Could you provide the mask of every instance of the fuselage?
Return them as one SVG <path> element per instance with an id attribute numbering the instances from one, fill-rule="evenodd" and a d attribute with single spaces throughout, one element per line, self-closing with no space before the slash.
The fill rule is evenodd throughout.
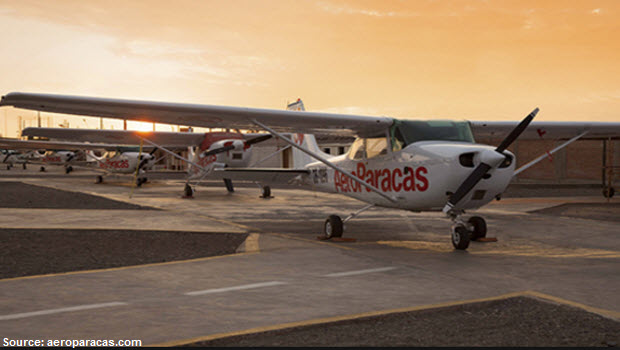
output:
<path id="1" fill-rule="evenodd" d="M 443 121 L 397 121 L 387 135 L 369 138 L 359 138 L 352 144 L 348 153 L 337 157 L 332 157 L 328 160 L 341 169 L 377 189 L 395 200 L 390 201 L 372 190 L 363 186 L 341 172 L 325 165 L 321 162 L 313 162 L 305 166 L 311 173 L 304 180 L 318 190 L 339 193 L 379 206 L 405 209 L 415 211 L 442 210 L 449 198 L 480 163 L 483 153 L 494 152 L 496 147 L 475 143 L 468 123 Z M 489 172 L 469 193 L 459 205 L 463 209 L 478 208 L 501 196 L 512 178 L 515 166 L 515 159 L 512 153 L 505 151 L 506 161 Z"/>

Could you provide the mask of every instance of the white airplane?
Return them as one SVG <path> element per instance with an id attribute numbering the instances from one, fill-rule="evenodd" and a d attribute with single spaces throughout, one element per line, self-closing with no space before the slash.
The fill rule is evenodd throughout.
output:
<path id="1" fill-rule="evenodd" d="M 112 147 L 112 145 L 88 144 L 65 143 L 41 141 L 21 140 L 4 138 L 0 138 L 0 147 L 8 148 L 6 163 L 13 163 L 16 158 L 18 162 L 23 163 L 23 168 L 26 169 L 26 164 L 37 164 L 41 165 L 41 171 L 45 171 L 45 166 L 49 165 L 58 166 L 63 166 L 67 174 L 73 171 L 73 166 L 87 166 L 89 162 L 84 160 L 86 156 L 83 150 L 90 149 L 95 149 L 99 150 Z M 30 150 L 24 154 L 16 150 Z M 12 164 L 7 164 L 8 170 Z"/>
<path id="2" fill-rule="evenodd" d="M 2 160 L 2 163 L 6 165 L 7 170 L 9 170 L 17 164 L 22 164 L 23 169 L 27 169 L 27 164 L 35 157 L 39 158 L 36 153 L 32 151 L 25 153 L 20 152 L 11 148 L 10 146 L 0 143 L 0 147 L 4 147 L 5 148 L 0 150 L 0 156 Z"/>
<path id="3" fill-rule="evenodd" d="M 343 220 L 337 215 L 330 215 L 324 223 L 325 238 L 338 237 L 343 234 L 344 223 L 368 209 L 376 206 L 415 211 L 443 211 L 453 222 L 451 238 L 453 246 L 460 250 L 467 249 L 471 240 L 486 236 L 486 223 L 480 216 L 464 218 L 465 210 L 480 208 L 494 199 L 499 199 L 513 176 L 531 165 L 527 164 L 519 169 L 515 169 L 515 156 L 507 149 L 528 127 L 537 113 L 537 108 L 519 123 L 422 120 L 406 120 L 383 117 L 218 106 L 140 101 L 28 93 L 10 93 L 2 97 L 0 105 L 42 111 L 205 127 L 252 129 L 260 128 L 291 145 L 297 154 L 303 153 L 306 157 L 294 157 L 295 169 L 222 168 L 212 171 L 223 178 L 252 180 L 266 182 L 294 178 L 318 190 L 340 193 L 360 200 L 369 204 Z M 605 138 L 620 136 L 620 123 L 601 123 L 581 122 L 559 123 L 545 122 L 534 127 L 570 139 L 551 153 L 584 136 Z M 331 156 L 320 152 L 312 133 L 328 133 L 357 136 L 348 153 L 340 156 Z M 502 143 L 496 147 L 475 143 L 471 127 L 506 135 Z M 283 132 L 297 133 L 289 139 Z"/>
<path id="4" fill-rule="evenodd" d="M 171 132 L 155 131 L 149 132 L 125 130 L 79 129 L 55 128 L 40 128 L 30 127 L 22 130 L 22 136 L 37 137 L 60 140 L 119 143 L 124 145 L 145 143 L 154 151 L 159 149 L 190 164 L 188 171 L 188 179 L 184 190 L 185 196 L 189 197 L 193 195 L 194 190 L 190 184 L 191 180 L 203 181 L 215 168 L 232 167 L 248 167 L 252 154 L 252 146 L 271 138 L 271 134 L 245 134 L 229 132 L 192 133 L 184 132 Z M 141 158 L 138 152 L 118 152 L 112 157 L 99 157 L 89 154 L 90 159 L 96 159 L 100 168 L 117 173 L 135 173 L 137 165 L 141 164 L 140 169 L 141 176 L 137 180 L 138 187 L 146 181 L 146 171 L 150 170 L 155 160 L 151 154 L 144 154 Z M 190 150 L 190 159 L 182 158 L 174 150 Z M 231 179 L 223 179 L 228 191 L 233 193 L 234 189 Z M 269 196 L 270 190 L 269 186 L 263 186 L 263 196 Z M 101 182 L 102 178 L 98 177 L 97 183 Z"/>

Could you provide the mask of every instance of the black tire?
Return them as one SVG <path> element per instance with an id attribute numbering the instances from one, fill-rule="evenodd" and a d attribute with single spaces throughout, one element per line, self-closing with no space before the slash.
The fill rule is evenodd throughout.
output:
<path id="1" fill-rule="evenodd" d="M 263 186 L 262 191 L 262 198 L 270 198 L 271 196 L 271 191 L 269 186 Z"/>
<path id="2" fill-rule="evenodd" d="M 40 172 L 45 172 L 46 170 L 44 166 L 41 166 L 40 168 Z"/>
<path id="3" fill-rule="evenodd" d="M 11 165 L 7 165 L 6 167 L 8 171 L 9 170 L 11 169 Z"/>
<path id="4" fill-rule="evenodd" d="M 605 187 L 603 190 L 603 194 L 605 198 L 611 198 L 613 197 L 615 193 L 615 189 L 612 187 Z"/>
<path id="5" fill-rule="evenodd" d="M 143 183 L 147 182 L 146 181 L 146 179 L 142 178 L 138 178 L 136 181 L 136 183 L 137 187 L 141 187 Z"/>
<path id="6" fill-rule="evenodd" d="M 341 237 L 343 233 L 343 225 L 342 221 L 340 217 L 336 215 L 330 215 L 325 222 L 324 227 L 324 232 L 325 238 L 329 239 L 335 237 Z"/>
<path id="7" fill-rule="evenodd" d="M 27 166 L 24 162 L 23 166 L 23 170 L 26 170 L 27 168 Z"/>
<path id="8" fill-rule="evenodd" d="M 471 233 L 465 226 L 461 225 L 457 225 L 453 230 L 452 235 L 452 243 L 455 249 L 460 250 L 465 250 L 468 248 L 470 241 L 470 237 Z"/>
<path id="9" fill-rule="evenodd" d="M 192 188 L 189 184 L 186 184 L 184 188 L 184 196 L 187 197 L 192 197 L 194 192 Z"/>
<path id="10" fill-rule="evenodd" d="M 66 174 L 68 174 L 72 172 L 73 170 L 72 166 L 68 166 L 65 170 Z"/>
<path id="11" fill-rule="evenodd" d="M 473 216 L 475 217 L 471 217 L 468 221 L 473 227 L 473 231 L 472 231 L 470 236 L 470 240 L 474 241 L 480 238 L 482 238 L 486 237 L 487 229 L 486 221 L 481 217 L 477 216 Z"/>
<path id="12" fill-rule="evenodd" d="M 96 177 L 96 179 L 95 183 L 98 184 L 102 183 L 103 181 L 103 177 L 100 175 Z"/>

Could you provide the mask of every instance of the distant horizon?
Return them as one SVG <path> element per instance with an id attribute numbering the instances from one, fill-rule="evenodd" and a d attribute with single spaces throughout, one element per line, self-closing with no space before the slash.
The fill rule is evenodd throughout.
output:
<path id="1" fill-rule="evenodd" d="M 620 21 L 620 1 L 564 1 L 406 1 L 257 1 L 246 0 L 218 1 L 150 1 L 146 3 L 108 2 L 104 5 L 76 0 L 56 1 L 27 0 L 0 4 L 0 26 L 5 54 L 0 57 L 0 95 L 18 91 L 244 107 L 285 109 L 286 103 L 301 98 L 309 111 L 385 116 L 403 119 L 520 120 L 535 107 L 540 107 L 539 121 L 620 121 Z M 37 112 L 2 107 L 0 133 L 5 137 L 16 137 L 20 115 L 29 124 Z M 98 128 L 99 118 L 54 115 L 52 119 L 78 127 Z M 105 126 L 117 128 L 123 122 L 105 119 Z M 148 123 L 131 126 L 144 130 Z"/>

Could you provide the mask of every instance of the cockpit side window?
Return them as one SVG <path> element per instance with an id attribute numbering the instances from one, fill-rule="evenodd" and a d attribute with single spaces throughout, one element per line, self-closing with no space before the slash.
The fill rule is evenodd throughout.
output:
<path id="1" fill-rule="evenodd" d="M 348 157 L 351 159 L 356 159 L 356 160 L 365 158 L 364 139 L 360 138 L 357 138 L 353 143 L 350 148 Z"/>
<path id="2" fill-rule="evenodd" d="M 386 155 L 388 152 L 388 145 L 386 137 L 379 137 L 375 138 L 359 138 L 354 141 L 350 148 L 348 158 L 357 160 L 366 158 L 367 159 L 382 155 Z"/>
<path id="3" fill-rule="evenodd" d="M 366 148 L 367 158 L 372 158 L 378 156 L 387 154 L 387 141 L 386 137 L 381 137 L 377 138 L 370 138 L 366 139 Z"/>

